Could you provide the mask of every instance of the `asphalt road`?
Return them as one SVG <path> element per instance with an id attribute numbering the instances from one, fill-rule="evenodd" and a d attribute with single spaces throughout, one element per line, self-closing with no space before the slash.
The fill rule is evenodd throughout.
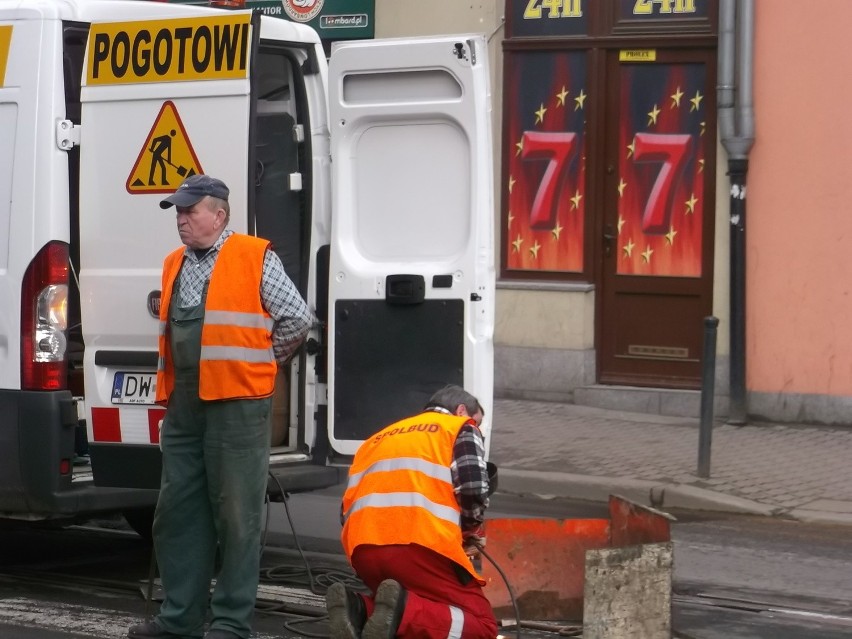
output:
<path id="1" fill-rule="evenodd" d="M 673 529 L 675 556 L 674 591 L 674 636 L 689 639 L 767 639 L 836 638 L 852 636 L 852 541 L 847 529 L 816 526 L 762 518 L 712 517 L 678 513 Z M 0 528 L 0 637 L 28 639 L 123 638 L 127 627 L 146 616 L 145 596 L 150 556 L 149 545 L 113 521 L 100 521 L 120 530 L 96 530 L 91 528 L 45 529 L 29 527 Z M 326 636 L 322 598 L 299 588 L 307 582 L 306 562 L 319 592 L 330 580 L 351 575 L 339 551 L 338 490 L 316 494 L 293 496 L 289 503 L 290 521 L 281 503 L 271 506 L 264 563 L 266 588 L 255 625 L 257 638 Z M 496 495 L 489 516 L 568 518 L 605 517 L 607 512 L 601 505 Z M 523 637 L 557 637 L 552 633 L 523 631 Z M 295 547 L 290 520 L 298 535 L 301 554 Z M 514 638 L 514 629 L 503 634 Z"/>

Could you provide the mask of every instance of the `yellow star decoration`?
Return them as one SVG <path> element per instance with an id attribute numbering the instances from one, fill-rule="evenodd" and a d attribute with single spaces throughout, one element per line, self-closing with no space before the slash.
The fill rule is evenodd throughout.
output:
<path id="1" fill-rule="evenodd" d="M 703 159 L 699 159 L 698 162 L 699 167 L 698 168 L 699 172 L 703 172 L 705 164 L 705 160 Z"/>
<path id="2" fill-rule="evenodd" d="M 537 259 L 538 255 L 538 253 L 541 247 L 537 240 L 536 240 L 533 246 L 529 248 L 529 252 L 533 259 Z"/>
<path id="3" fill-rule="evenodd" d="M 628 145 L 627 146 L 628 152 L 627 157 L 628 159 L 634 154 L 635 150 L 635 139 Z"/>
<path id="4" fill-rule="evenodd" d="M 623 196 L 624 189 L 626 188 L 627 184 L 623 179 L 624 178 L 620 178 L 620 181 L 617 188 L 618 189 L 619 197 Z"/>
<path id="5" fill-rule="evenodd" d="M 620 235 L 622 229 L 625 223 L 625 221 L 621 214 L 619 214 L 617 225 L 618 234 Z"/>
<path id="6" fill-rule="evenodd" d="M 648 125 L 646 126 L 656 125 L 658 116 L 661 112 L 656 103 L 650 112 L 646 113 L 649 117 Z"/>
<path id="7" fill-rule="evenodd" d="M 544 116 L 547 110 L 542 103 L 539 110 L 535 112 L 536 118 L 535 124 L 543 123 Z"/>
<path id="8" fill-rule="evenodd" d="M 512 229 L 511 228 L 512 223 L 515 218 L 510 209 L 510 211 L 508 211 L 507 219 L 508 221 L 507 225 L 508 229 Z"/>
<path id="9" fill-rule="evenodd" d="M 577 209 L 579 206 L 580 200 L 581 200 L 583 196 L 579 193 L 579 189 L 574 193 L 576 194 L 569 199 L 572 203 L 572 210 Z"/>
<path id="10" fill-rule="evenodd" d="M 645 251 L 641 254 L 644 262 L 649 264 L 651 260 L 651 257 L 654 251 L 652 250 L 650 246 L 647 246 Z"/>
<path id="11" fill-rule="evenodd" d="M 557 220 L 556 226 L 551 230 L 551 232 L 555 241 L 559 241 L 561 233 L 563 229 Z"/>
<path id="12" fill-rule="evenodd" d="M 516 238 L 512 243 L 515 253 L 520 252 L 521 246 L 523 243 L 523 238 L 522 238 L 519 233 Z"/>
<path id="13" fill-rule="evenodd" d="M 509 179 L 508 186 L 509 194 L 511 194 L 513 190 L 514 185 L 516 181 L 510 174 Z"/>
<path id="14" fill-rule="evenodd" d="M 691 105 L 690 112 L 699 110 L 700 103 L 704 96 L 700 95 L 700 91 L 696 91 L 695 97 L 691 98 L 690 101 Z"/>
<path id="15" fill-rule="evenodd" d="M 693 192 L 690 199 L 685 202 L 686 208 L 685 214 L 694 214 L 695 205 L 698 201 Z"/>
<path id="16" fill-rule="evenodd" d="M 575 111 L 584 108 L 584 103 L 587 97 L 588 97 L 581 88 L 580 93 L 578 95 L 574 100 L 576 104 L 575 107 Z"/>
<path id="17" fill-rule="evenodd" d="M 676 236 L 678 232 L 674 230 L 673 225 L 665 236 L 669 245 L 673 245 L 675 236 Z"/>
<path id="18" fill-rule="evenodd" d="M 516 156 L 517 156 L 521 155 L 523 151 L 523 136 L 520 141 L 517 142 L 515 146 L 517 147 Z"/>
<path id="19" fill-rule="evenodd" d="M 702 136 L 705 134 L 706 128 L 706 123 L 707 122 L 704 121 L 700 122 L 700 136 Z"/>
<path id="20" fill-rule="evenodd" d="M 564 106 L 566 97 L 569 93 L 564 85 L 563 86 L 560 92 L 556 94 L 557 102 L 557 106 Z"/>
<path id="21" fill-rule="evenodd" d="M 627 258 L 632 257 L 632 251 L 635 245 L 632 241 L 632 239 L 628 239 L 628 242 L 621 248 L 624 252 L 624 257 Z"/>
<path id="22" fill-rule="evenodd" d="M 680 106 L 681 99 L 684 94 L 681 90 L 679 86 L 678 86 L 675 93 L 671 95 L 672 103 L 671 108 L 675 108 Z"/>

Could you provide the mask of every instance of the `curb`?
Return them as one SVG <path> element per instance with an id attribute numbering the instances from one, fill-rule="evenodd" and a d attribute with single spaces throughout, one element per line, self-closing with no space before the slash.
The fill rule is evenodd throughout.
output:
<path id="1" fill-rule="evenodd" d="M 596 502 L 607 502 L 611 493 L 615 493 L 639 504 L 651 506 L 658 509 L 663 508 L 772 516 L 780 514 L 782 509 L 758 502 L 683 484 L 669 484 L 645 480 L 536 471 L 519 470 L 501 467 L 499 471 L 499 491 L 519 495 L 534 495 L 541 498 L 565 498 Z M 846 515 L 848 523 L 852 523 L 852 515 Z M 783 514 L 795 517 L 795 511 Z"/>
<path id="2" fill-rule="evenodd" d="M 802 508 L 796 508 L 784 513 L 786 516 L 805 523 L 819 524 L 844 525 L 852 525 L 852 514 L 848 513 L 841 513 L 829 511 L 813 510 Z"/>

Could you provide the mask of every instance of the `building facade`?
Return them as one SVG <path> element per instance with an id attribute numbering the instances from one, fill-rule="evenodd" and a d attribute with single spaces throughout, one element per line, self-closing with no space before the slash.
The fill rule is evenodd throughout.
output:
<path id="1" fill-rule="evenodd" d="M 841 69 L 840 43 L 852 6 L 843 0 L 825 0 L 802 16 L 801 4 L 790 0 L 753 3 L 752 51 L 754 144 L 747 156 L 746 189 L 733 185 L 740 209 L 732 210 L 731 157 L 719 137 L 718 106 L 719 0 L 499 0 L 465 3 L 450 0 L 376 0 L 376 38 L 471 31 L 488 34 L 493 76 L 496 196 L 500 256 L 495 343 L 498 395 L 571 401 L 668 414 L 697 415 L 706 359 L 707 317 L 718 317 L 714 375 L 717 414 L 728 415 L 731 368 L 743 367 L 747 418 L 852 425 L 852 345 L 842 329 L 852 310 L 846 246 L 852 230 L 845 194 L 850 169 L 846 106 L 852 83 Z M 731 339 L 731 326 L 739 313 L 744 319 L 742 336 Z M 742 293 L 731 294 L 736 268 L 742 268 Z M 731 249 L 742 240 L 742 257 Z"/>

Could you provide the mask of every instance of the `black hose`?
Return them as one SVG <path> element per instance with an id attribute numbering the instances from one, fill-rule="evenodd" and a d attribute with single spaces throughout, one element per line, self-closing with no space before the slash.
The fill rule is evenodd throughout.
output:
<path id="1" fill-rule="evenodd" d="M 503 571 L 494 559 L 487 553 L 482 545 L 476 540 L 471 540 L 473 544 L 478 550 L 494 567 L 498 572 L 503 580 L 507 588 L 512 604 L 515 615 L 516 623 L 516 635 L 517 639 L 521 639 L 521 620 L 519 608 L 511 585 Z"/>
<path id="2" fill-rule="evenodd" d="M 145 607 L 145 618 L 150 620 L 150 608 L 153 598 L 153 588 L 157 570 L 157 561 L 155 548 L 152 544 L 147 587 Z"/>

